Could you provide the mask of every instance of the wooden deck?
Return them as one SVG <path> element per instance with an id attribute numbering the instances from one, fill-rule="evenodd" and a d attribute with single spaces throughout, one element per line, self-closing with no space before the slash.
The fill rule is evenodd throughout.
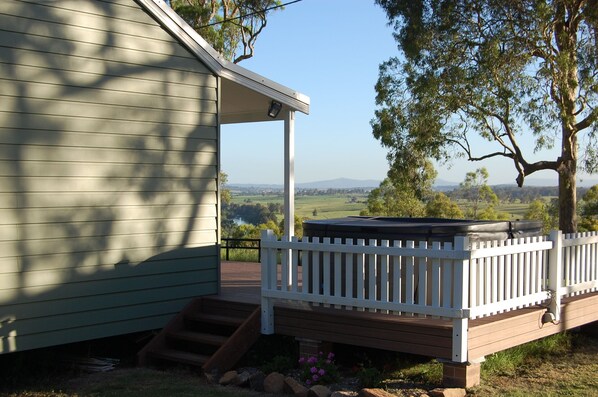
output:
<path id="1" fill-rule="evenodd" d="M 401 315 L 391 315 L 308 305 L 280 303 L 275 305 L 274 316 L 275 333 L 330 342 L 377 348 L 393 351 L 418 354 L 442 359 L 451 360 L 452 350 L 453 328 L 452 321 Z M 561 307 L 562 318 L 559 324 L 542 323 L 542 316 L 547 310 L 543 307 L 532 307 L 469 321 L 468 334 L 468 361 L 474 361 L 499 351 L 569 329 L 593 322 L 598 321 L 598 292 L 565 299 Z M 221 271 L 221 289 L 218 299 L 260 305 L 260 282 L 261 272 L 259 263 L 222 262 Z"/>

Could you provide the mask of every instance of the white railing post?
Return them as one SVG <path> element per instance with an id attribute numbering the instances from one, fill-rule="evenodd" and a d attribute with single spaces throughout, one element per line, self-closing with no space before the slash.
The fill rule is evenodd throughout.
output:
<path id="1" fill-rule="evenodd" d="M 276 255 L 276 249 L 270 248 L 265 248 L 265 242 L 268 241 L 276 240 L 273 230 L 264 230 L 261 234 L 261 287 L 262 291 L 261 302 L 261 322 L 262 334 L 270 335 L 274 333 L 274 317 L 273 302 L 271 298 L 265 297 L 263 292 L 276 287 L 276 268 L 277 264 Z M 274 267 L 274 273 L 272 270 Z"/>
<path id="2" fill-rule="evenodd" d="M 553 242 L 553 246 L 549 253 L 548 283 L 548 287 L 551 292 L 552 298 L 549 305 L 549 311 L 554 317 L 554 323 L 560 320 L 561 295 L 560 290 L 562 285 L 563 275 L 562 261 L 563 243 L 563 236 L 561 230 L 553 230 L 549 236 L 549 240 Z"/>
<path id="3" fill-rule="evenodd" d="M 465 313 L 469 306 L 469 287 L 470 283 L 469 278 L 469 259 L 460 259 L 454 261 L 454 309 L 462 310 Z M 464 313 L 460 319 L 456 317 L 453 321 L 453 332 L 452 361 L 462 363 L 468 361 L 468 317 Z M 456 236 L 454 240 L 454 250 L 460 252 L 470 251 L 469 242 L 469 238 L 462 236 Z"/>

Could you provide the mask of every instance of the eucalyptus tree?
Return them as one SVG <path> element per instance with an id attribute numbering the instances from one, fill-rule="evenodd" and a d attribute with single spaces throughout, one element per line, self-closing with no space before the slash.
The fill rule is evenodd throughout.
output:
<path id="1" fill-rule="evenodd" d="M 474 219 L 480 219 L 480 211 L 489 209 L 493 212 L 494 207 L 499 201 L 497 196 L 488 184 L 489 173 L 486 168 L 483 167 L 475 171 L 466 173 L 465 179 L 460 185 L 459 190 L 462 195 L 468 202 L 470 206 L 468 213 L 469 216 Z"/>
<path id="2" fill-rule="evenodd" d="M 252 57 L 254 53 L 254 47 L 258 36 L 267 25 L 267 12 L 280 9 L 282 3 L 278 0 L 171 0 L 171 7 L 210 44 L 227 59 L 235 63 Z"/>
<path id="3" fill-rule="evenodd" d="M 471 161 L 480 161 L 497 157 L 505 158 L 512 162 L 518 186 L 523 186 L 526 177 L 541 170 L 552 170 L 559 174 L 559 227 L 566 232 L 576 231 L 576 176 L 579 169 L 589 173 L 598 172 L 598 0 L 375 0 L 385 11 L 394 28 L 400 54 L 381 65 L 376 87 L 378 108 L 372 121 L 373 133 L 389 151 L 392 166 L 398 174 L 410 167 L 409 159 L 427 157 L 443 162 L 460 155 Z M 478 136 L 489 142 L 485 145 L 475 144 Z M 531 158 L 533 153 L 544 155 L 543 159 Z M 556 156 L 546 149 L 558 148 Z"/>
<path id="4" fill-rule="evenodd" d="M 392 168 L 389 170 L 388 175 L 380 184 L 378 188 L 373 189 L 368 196 L 366 204 L 366 209 L 360 214 L 365 215 L 377 215 L 407 217 L 421 217 L 426 215 L 425 201 L 433 195 L 433 184 L 437 174 L 431 162 L 424 157 L 410 158 L 410 166 L 401 172 L 397 172 Z"/>
<path id="5" fill-rule="evenodd" d="M 441 192 L 437 192 L 426 204 L 426 216 L 430 217 L 439 218 L 448 218 L 459 219 L 465 217 L 461 209 L 456 202 L 452 201 L 450 197 L 445 194 Z"/>
<path id="6" fill-rule="evenodd" d="M 359 215 L 378 216 L 411 217 L 421 217 L 425 216 L 425 203 L 416 195 L 414 190 L 402 185 L 395 184 L 391 178 L 386 178 L 381 182 L 379 187 L 372 190 L 369 194 L 366 203 L 366 208 Z"/>
<path id="7" fill-rule="evenodd" d="M 581 218 L 580 227 L 581 231 L 598 231 L 598 185 L 594 185 L 584 194 L 581 206 Z"/>

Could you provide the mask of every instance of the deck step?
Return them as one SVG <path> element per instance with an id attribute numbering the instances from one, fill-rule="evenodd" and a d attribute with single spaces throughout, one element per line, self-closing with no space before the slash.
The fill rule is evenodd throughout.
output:
<path id="1" fill-rule="evenodd" d="M 200 367 L 209 360 L 209 356 L 194 353 L 190 352 L 166 348 L 162 348 L 151 352 L 151 356 L 161 359 L 180 363 L 195 366 Z"/>
<path id="2" fill-rule="evenodd" d="M 175 339 L 194 343 L 210 345 L 215 346 L 221 346 L 226 342 L 228 338 L 224 336 L 194 331 L 185 329 L 180 330 L 171 332 L 168 333 L 168 337 Z"/>
<path id="3" fill-rule="evenodd" d="M 190 313 L 185 316 L 186 319 L 196 322 L 206 323 L 226 326 L 237 327 L 241 325 L 244 320 L 243 318 L 226 316 L 224 315 L 211 314 L 207 313 L 198 312 L 196 313 Z"/>
<path id="4" fill-rule="evenodd" d="M 138 364 L 143 365 L 151 365 L 153 361 L 162 365 L 169 362 L 199 367 L 204 371 L 226 371 L 234 366 L 257 340 L 260 335 L 260 325 L 261 313 L 258 305 L 248 314 L 248 308 L 242 303 L 237 305 L 227 302 L 220 302 L 214 299 L 195 298 L 184 307 L 138 354 Z"/>

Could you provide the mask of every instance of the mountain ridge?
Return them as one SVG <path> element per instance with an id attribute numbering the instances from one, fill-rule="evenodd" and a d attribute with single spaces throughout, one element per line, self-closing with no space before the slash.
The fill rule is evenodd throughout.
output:
<path id="1" fill-rule="evenodd" d="M 319 181 L 296 183 L 296 188 L 301 189 L 314 189 L 318 190 L 335 189 L 356 189 L 361 188 L 366 189 L 379 187 L 381 181 L 373 179 L 364 179 L 366 180 L 347 178 L 343 178 L 345 177 Z M 227 188 L 252 188 L 275 189 L 283 189 L 283 184 L 247 183 L 228 183 Z M 558 186 L 557 180 L 528 178 L 525 182 L 524 186 L 533 187 L 553 187 Z M 441 179 L 437 179 L 434 184 L 434 188 L 441 190 L 451 189 L 457 187 L 460 183 Z M 583 179 L 577 182 L 578 187 L 589 187 L 598 184 L 598 179 Z M 514 182 L 512 183 L 500 183 L 490 184 L 490 186 L 515 186 Z"/>

